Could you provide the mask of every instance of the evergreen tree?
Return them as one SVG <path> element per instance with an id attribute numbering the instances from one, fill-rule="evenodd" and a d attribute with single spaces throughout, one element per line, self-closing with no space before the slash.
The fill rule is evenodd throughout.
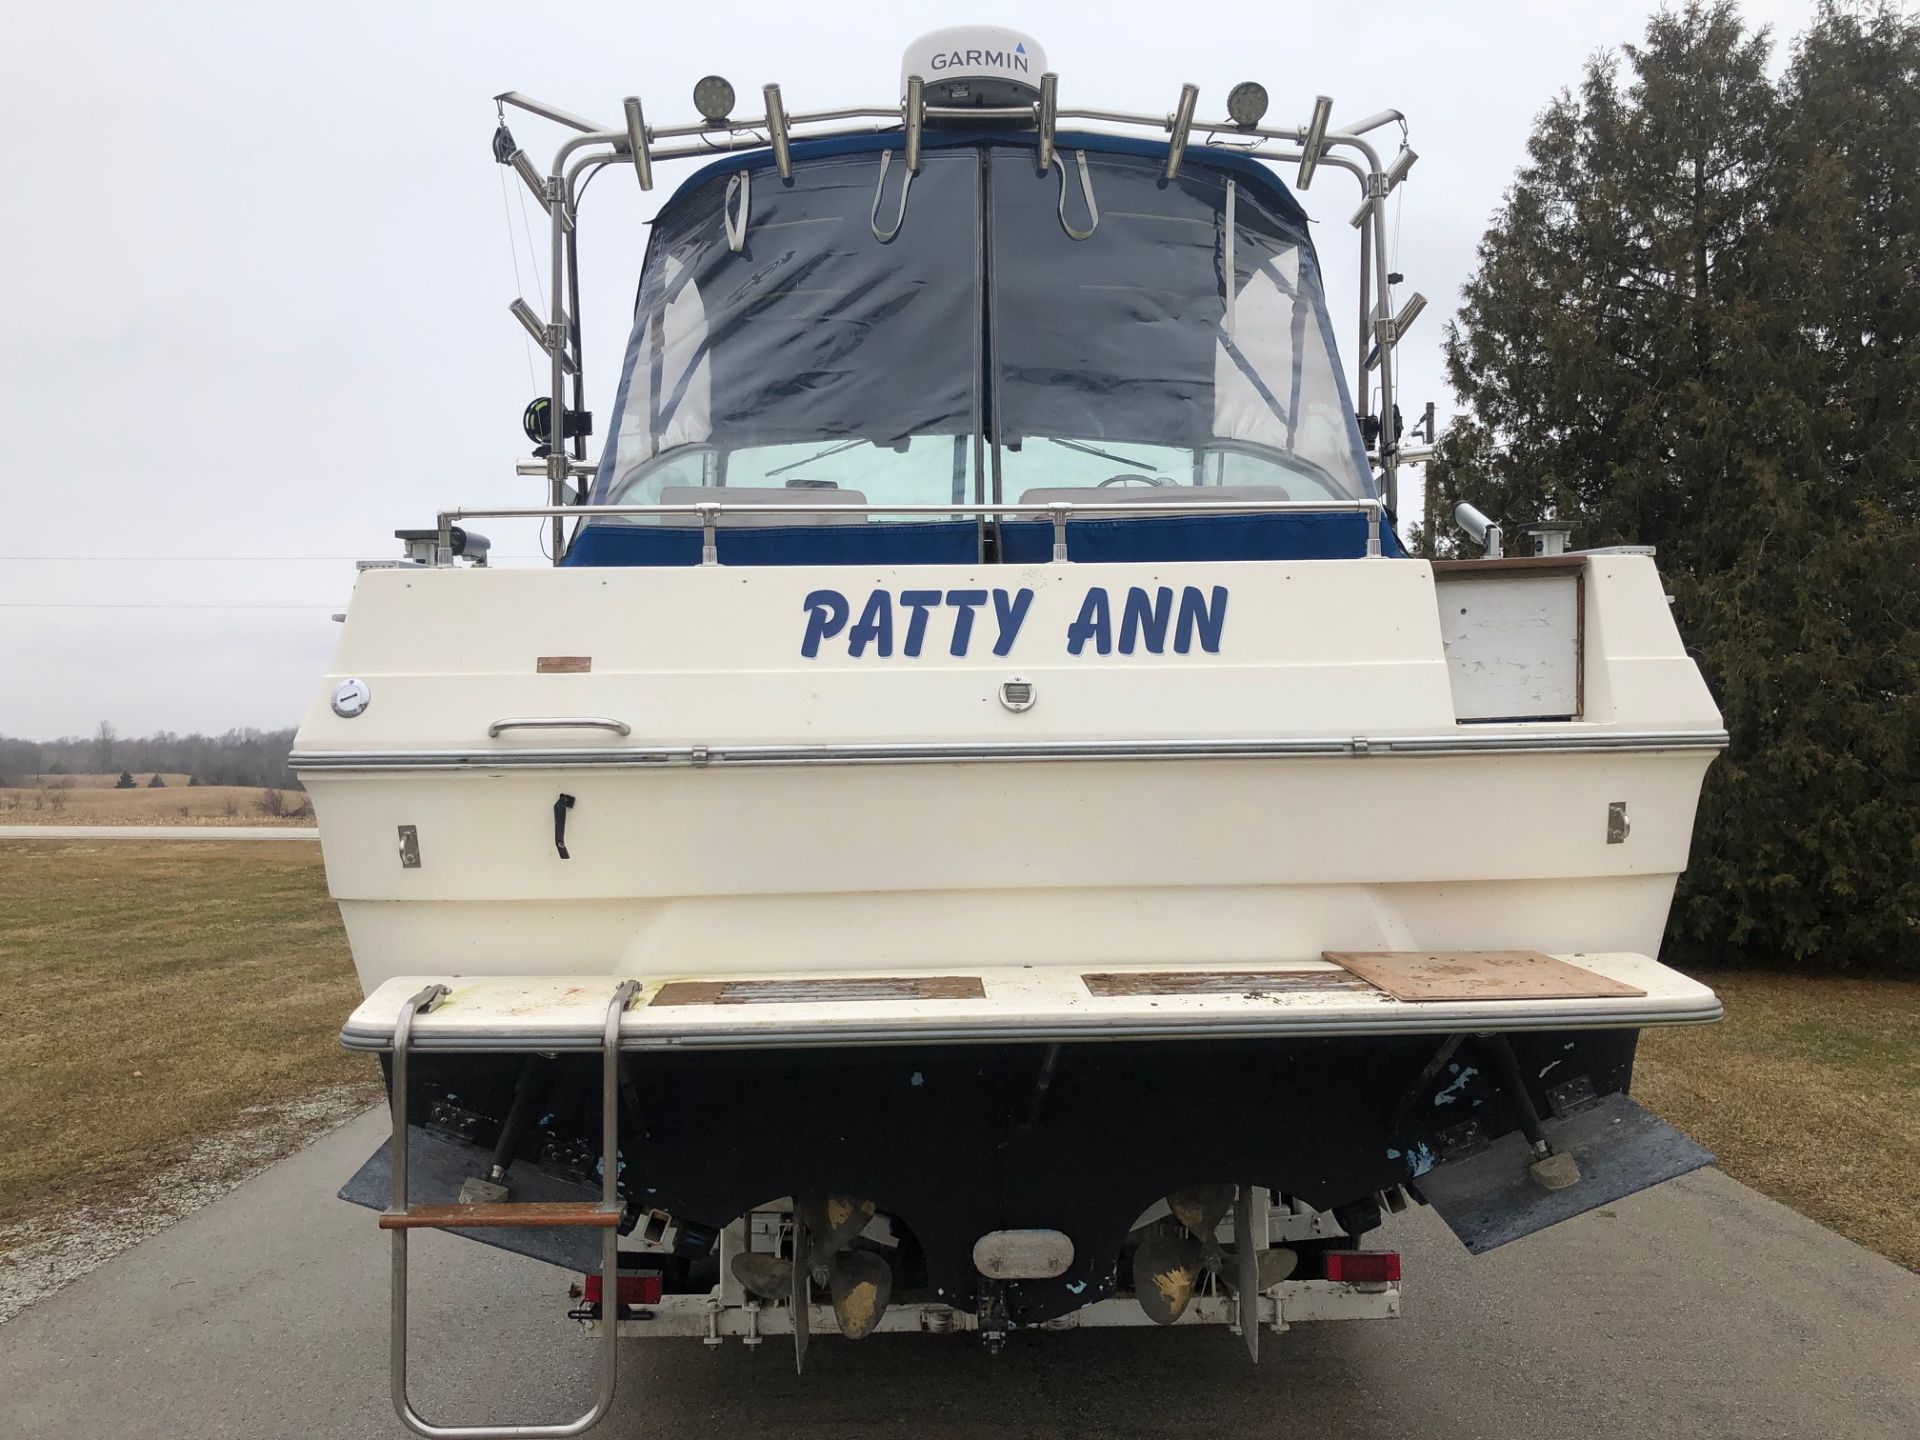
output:
<path id="1" fill-rule="evenodd" d="M 1777 86 L 1766 79 L 1767 37 L 1746 32 L 1733 5 L 1718 2 L 1654 17 L 1644 45 L 1592 61 L 1578 96 L 1564 94 L 1541 115 L 1524 166 L 1485 238 L 1446 350 L 1451 381 L 1470 408 L 1430 476 L 1429 543 L 1444 543 L 1451 504 L 1467 498 L 1514 529 L 1537 516 L 1573 521 L 1579 544 L 1653 543 L 1676 602 L 1676 618 L 1726 716 L 1733 746 L 1711 771 L 1673 933 L 1701 954 L 1836 965 L 1920 964 L 1920 607 L 1914 569 L 1920 475 L 1920 196 L 1920 28 L 1885 5 L 1824 4 Z"/>

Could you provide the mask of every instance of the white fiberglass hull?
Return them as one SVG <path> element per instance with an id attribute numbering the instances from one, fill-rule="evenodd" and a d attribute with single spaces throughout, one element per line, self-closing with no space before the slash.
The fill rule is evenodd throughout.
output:
<path id="1" fill-rule="evenodd" d="M 692 976 L 981 964 L 1208 964 L 1316 959 L 1324 950 L 1499 949 L 1657 953 L 1675 878 L 1684 867 L 1701 779 L 1721 739 L 1718 717 L 1674 630 L 1649 561 L 1608 555 L 1581 575 L 1580 714 L 1567 720 L 1461 724 L 1431 567 L 1403 561 L 810 570 L 373 571 L 362 577 L 334 677 L 364 679 L 374 698 L 359 718 L 336 717 L 321 698 L 296 749 L 364 987 L 415 974 Z M 970 647 L 932 610 L 921 646 L 849 653 L 844 631 L 825 635 L 813 597 L 826 588 L 850 595 L 985 591 L 1030 593 L 1015 636 L 983 604 Z M 1231 592 L 1214 644 L 1069 646 L 1093 585 L 1120 595 L 1165 586 L 1177 594 Z M 512 718 L 618 719 L 629 735 L 594 728 L 488 731 Z M 1010 711 L 997 694 L 1008 678 L 1035 686 L 1033 707 Z M 572 795 L 560 857 L 554 806 Z M 401 829 L 409 828 L 418 864 L 402 859 Z"/>

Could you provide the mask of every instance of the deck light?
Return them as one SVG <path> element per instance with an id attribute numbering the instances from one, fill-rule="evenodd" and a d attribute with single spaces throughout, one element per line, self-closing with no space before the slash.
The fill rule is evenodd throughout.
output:
<path id="1" fill-rule="evenodd" d="M 1322 95 L 1316 98 L 1313 113 L 1302 140 L 1302 155 L 1296 180 L 1297 189 L 1304 190 L 1309 187 L 1315 173 L 1327 132 L 1333 103 L 1330 97 Z"/>
<path id="2" fill-rule="evenodd" d="M 693 99 L 696 110 L 710 123 L 719 123 L 726 120 L 734 108 L 736 97 L 734 87 L 725 79 L 717 75 L 708 75 L 697 82 L 693 92 Z"/>
<path id="3" fill-rule="evenodd" d="M 770 82 L 763 87 L 769 139 L 778 172 L 782 180 L 790 180 L 792 176 L 788 123 L 781 96 L 780 85 Z"/>
<path id="4" fill-rule="evenodd" d="M 510 305 L 510 311 L 540 347 L 551 357 L 554 353 L 554 340 L 531 306 L 523 298 L 516 298 Z M 575 367 L 571 357 L 562 349 L 559 356 L 564 372 L 570 374 L 574 373 Z"/>
<path id="5" fill-rule="evenodd" d="M 1265 87 L 1256 82 L 1246 81 L 1234 86 L 1229 94 L 1227 105 L 1229 117 L 1234 124 L 1244 129 L 1250 129 L 1258 125 L 1268 109 L 1269 97 Z"/>
<path id="6" fill-rule="evenodd" d="M 1390 191 L 1404 181 L 1408 173 L 1418 158 L 1417 152 L 1403 144 L 1400 150 L 1385 173 L 1386 189 Z"/>
<path id="7" fill-rule="evenodd" d="M 1177 177 L 1188 141 L 1199 88 L 1192 84 L 1183 84 L 1176 110 L 1169 120 L 1168 127 L 1171 135 L 1164 170 L 1164 178 L 1170 181 Z"/>
<path id="8" fill-rule="evenodd" d="M 1037 106 L 1037 122 L 1038 140 L 1035 163 L 1040 173 L 1045 174 L 1050 168 L 1053 160 L 1057 125 L 1057 73 L 1047 72 L 1040 77 L 1040 90 Z"/>
<path id="9" fill-rule="evenodd" d="M 623 102 L 629 147 L 641 190 L 651 190 L 653 182 L 650 149 L 640 99 L 630 95 Z"/>

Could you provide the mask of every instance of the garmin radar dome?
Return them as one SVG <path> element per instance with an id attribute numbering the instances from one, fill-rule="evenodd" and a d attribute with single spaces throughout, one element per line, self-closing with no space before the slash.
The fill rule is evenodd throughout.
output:
<path id="1" fill-rule="evenodd" d="M 939 106 L 994 107 L 1031 104 L 1039 95 L 1039 80 L 1047 68 L 1045 53 L 1034 37 L 1008 28 L 989 26 L 960 26 L 935 31 L 910 43 L 903 56 L 900 87 L 904 96 L 908 80 L 916 75 L 923 80 L 926 103 Z"/>

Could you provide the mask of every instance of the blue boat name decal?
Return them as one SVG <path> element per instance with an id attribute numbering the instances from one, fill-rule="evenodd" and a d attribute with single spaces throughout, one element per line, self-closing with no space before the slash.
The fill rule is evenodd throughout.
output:
<path id="1" fill-rule="evenodd" d="M 1031 589 L 995 590 L 875 589 L 859 604 L 837 590 L 812 590 L 802 602 L 806 617 L 800 652 L 804 658 L 817 658 L 823 641 L 841 639 L 848 657 L 904 655 L 917 658 L 926 648 L 935 610 L 951 611 L 951 618 L 940 623 L 948 656 L 968 656 L 978 623 L 983 638 L 990 633 L 992 654 L 1009 656 L 1024 627 L 1035 595 Z M 1063 637 L 1066 654 L 1160 653 L 1220 652 L 1227 609 L 1228 588 L 1170 587 L 1130 587 L 1116 602 L 1105 587 L 1089 587 Z"/>

